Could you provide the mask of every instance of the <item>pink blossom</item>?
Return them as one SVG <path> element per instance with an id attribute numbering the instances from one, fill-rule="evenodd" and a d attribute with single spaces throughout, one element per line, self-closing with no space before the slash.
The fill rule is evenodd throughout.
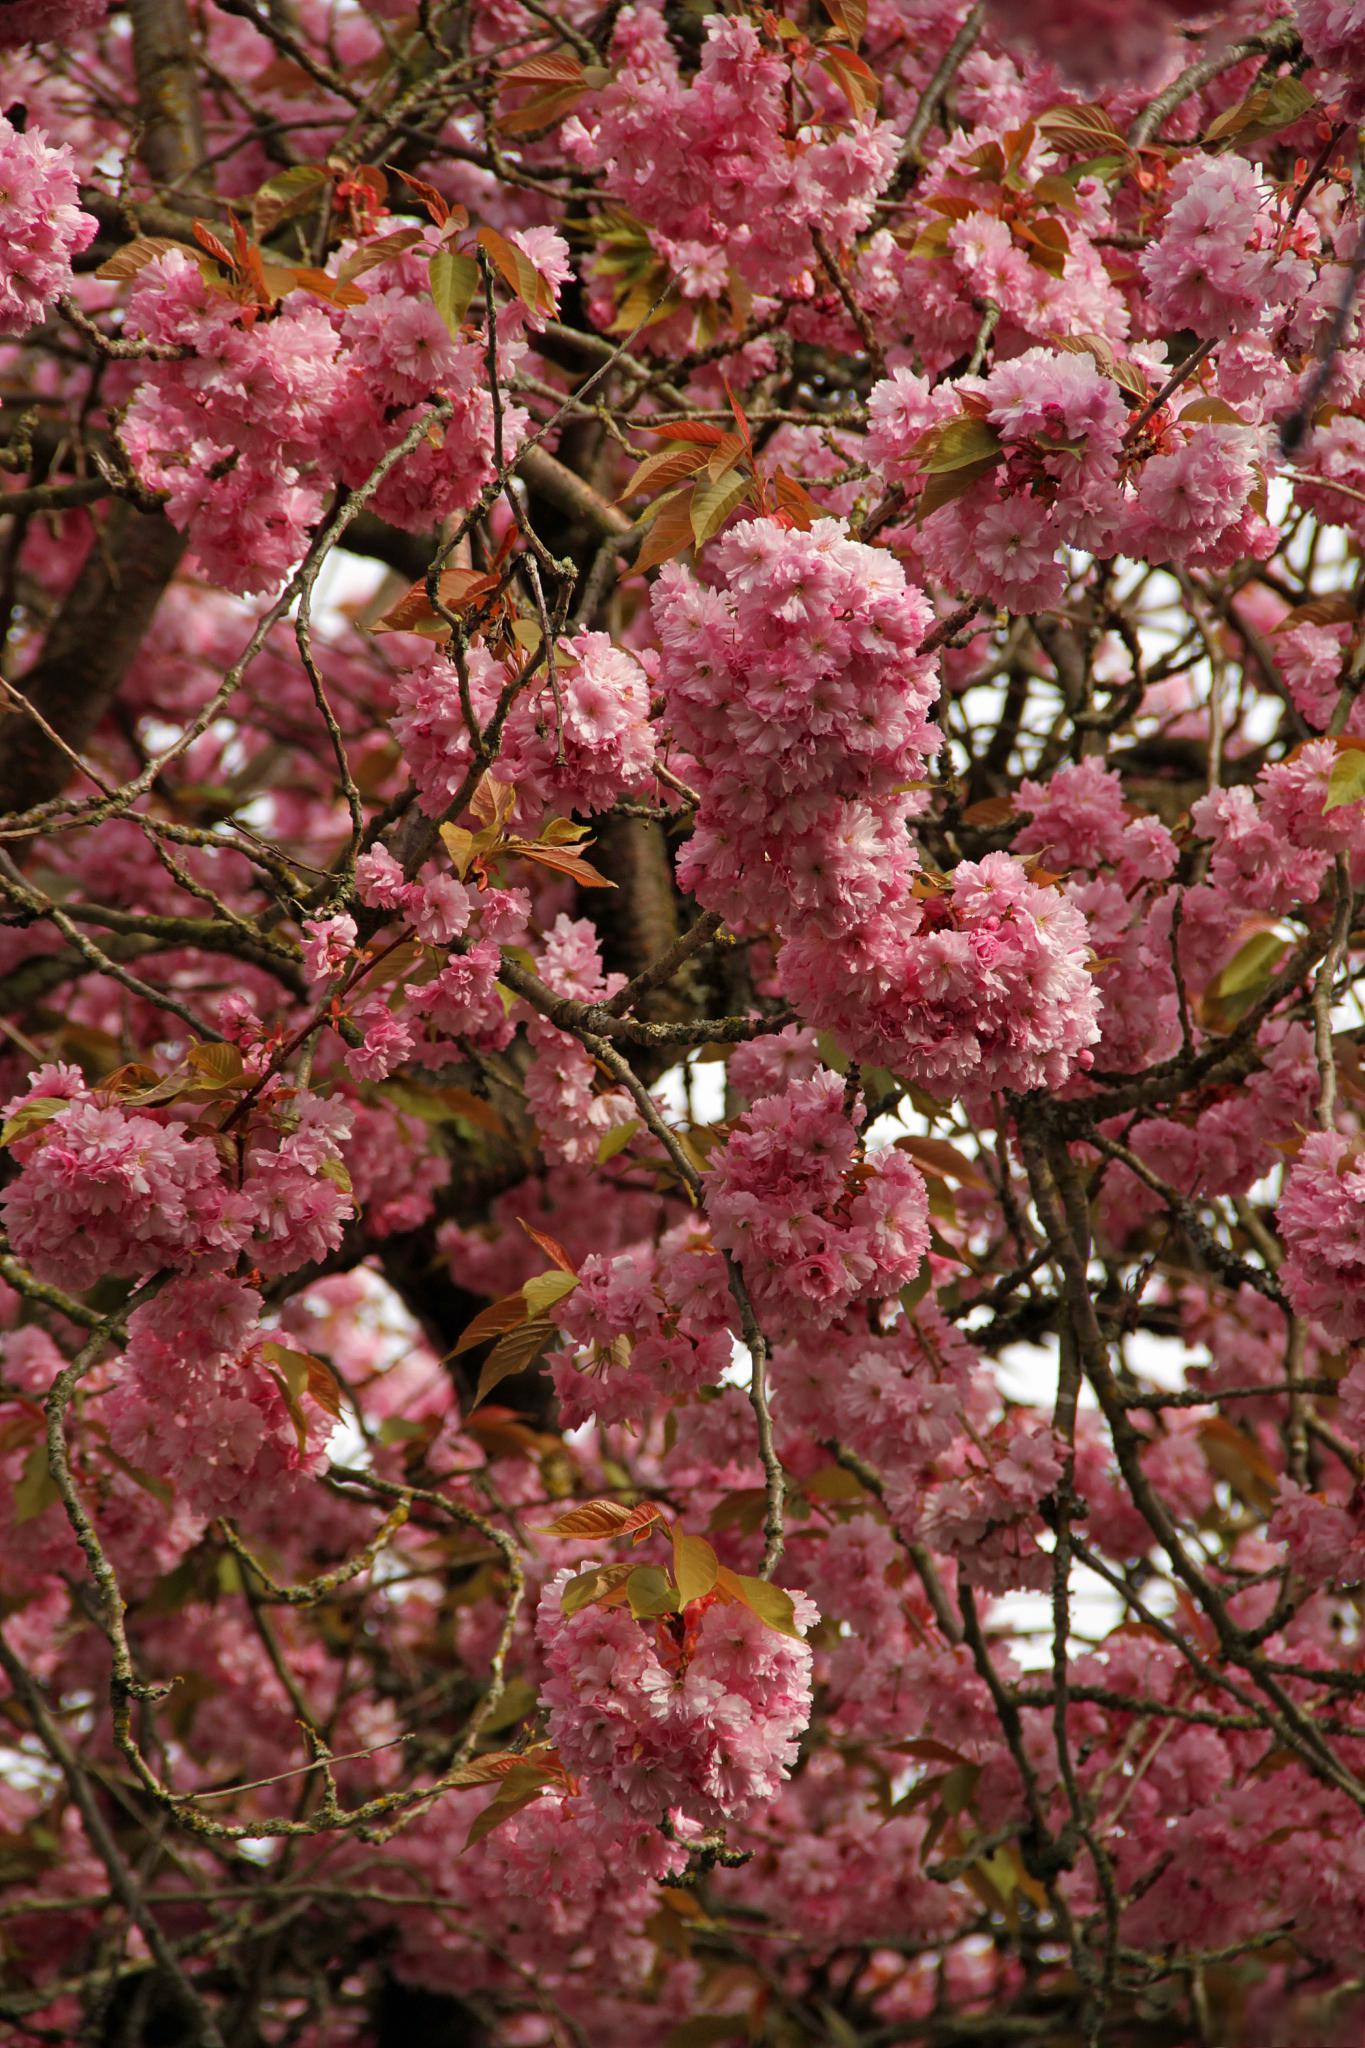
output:
<path id="1" fill-rule="evenodd" d="M 590 1797 L 610 1820 L 658 1820 L 673 1812 L 709 1827 L 742 1815 L 774 1797 L 796 1758 L 796 1739 L 809 1717 L 811 1653 L 804 1643 L 774 1632 L 745 1606 L 711 1600 L 683 1613 L 678 1630 L 643 1626 L 626 1609 L 589 1606 L 566 1618 L 560 1605 L 570 1571 L 556 1575 L 541 1596 L 536 1630 L 548 1668 L 544 1689 L 551 1734 L 566 1765 L 580 1777 Z M 797 1623 L 804 1633 L 817 1618 L 813 1603 L 800 1593 L 795 1596 Z"/>
<path id="2" fill-rule="evenodd" d="M 96 232 L 97 222 L 78 208 L 76 164 L 68 147 L 50 144 L 41 128 L 19 133 L 6 116 L 0 114 L 0 208 L 4 221 L 3 245 L 0 249 L 0 334 L 20 334 L 42 319 L 55 300 L 72 289 L 71 258 L 86 248 Z M 26 40 L 49 29 L 37 7 L 6 9 L 22 19 L 0 21 L 0 42 Z"/>

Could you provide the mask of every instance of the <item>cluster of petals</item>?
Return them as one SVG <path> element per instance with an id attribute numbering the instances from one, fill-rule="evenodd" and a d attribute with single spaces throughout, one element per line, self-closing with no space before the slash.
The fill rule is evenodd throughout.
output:
<path id="1" fill-rule="evenodd" d="M 1310 1133 L 1289 1170 L 1277 1210 L 1277 1225 L 1287 1252 L 1278 1277 L 1296 1313 L 1314 1320 L 1337 1342 L 1356 1342 L 1365 1337 L 1365 1168 L 1348 1139 L 1335 1131 Z"/>
<path id="2" fill-rule="evenodd" d="M 247 1204 L 226 1185 L 213 1143 L 157 1118 L 96 1100 L 70 1069 L 36 1073 L 32 1088 L 6 1106 L 8 1116 L 55 1087 L 73 1091 L 68 1105 L 11 1148 L 20 1169 L 0 1198 L 10 1246 L 40 1277 L 82 1292 L 107 1275 L 141 1278 L 161 1268 L 181 1266 L 208 1253 L 221 1258 L 239 1244 L 247 1228 Z"/>
<path id="3" fill-rule="evenodd" d="M 525 1074 L 525 1094 L 545 1156 L 570 1165 L 591 1165 L 606 1134 L 634 1119 L 633 1102 L 622 1088 L 600 1090 L 595 1062 L 579 1041 L 533 1010 L 526 1019 L 526 1035 L 533 1053 Z M 626 984 L 624 975 L 604 973 L 596 931 L 587 921 L 560 915 L 543 943 L 539 965 L 543 980 L 556 992 L 580 1001 L 594 1002 L 607 1000 Z"/>
<path id="4" fill-rule="evenodd" d="M 186 1509 L 205 1516 L 249 1511 L 272 1498 L 289 1475 L 317 1465 L 326 1435 L 321 1411 L 304 1394 L 298 1410 L 312 1426 L 311 1445 L 302 1445 L 277 1370 L 272 1370 L 259 1326 L 261 1299 L 253 1290 L 220 1274 L 173 1278 L 155 1298 L 132 1312 L 126 1356 L 100 1406 L 113 1448 L 132 1468 L 173 1486 Z"/>
<path id="5" fill-rule="evenodd" d="M 938 693 L 934 661 L 918 651 L 933 616 L 893 556 L 850 539 L 838 521 L 819 519 L 807 534 L 759 518 L 735 527 L 713 549 L 714 587 L 705 586 L 673 564 L 661 573 L 654 595 L 654 617 L 663 652 L 661 676 L 673 731 L 691 759 L 691 776 L 702 797 L 697 840 L 709 829 L 729 852 L 698 853 L 696 839 L 683 856 L 684 882 L 734 921 L 783 915 L 783 869 L 801 866 L 798 839 L 815 867 L 834 820 L 833 805 L 892 798 L 899 786 L 921 773 L 938 740 L 928 715 Z"/>
<path id="6" fill-rule="evenodd" d="M 576 1289 L 556 1308 L 556 1321 L 573 1349 L 552 1361 L 555 1390 L 563 1425 L 573 1428 L 595 1414 L 599 1422 L 641 1421 L 665 1404 L 719 1384 L 734 1355 L 734 1307 L 724 1264 L 705 1231 L 684 1222 L 665 1232 L 657 1243 L 637 1242 L 614 1254 L 592 1252 L 580 1265 Z"/>
<path id="7" fill-rule="evenodd" d="M 859 1301 L 892 1296 L 915 1277 L 928 1250 L 928 1200 L 922 1175 L 905 1154 L 890 1148 L 872 1147 L 860 1156 L 856 1133 L 845 1110 L 843 1080 L 824 1069 L 755 1104 L 713 1156 L 705 1184 L 705 1206 L 714 1241 L 738 1261 L 761 1315 L 780 1324 L 826 1326 Z"/>
<path id="8" fill-rule="evenodd" d="M 811 228 L 816 225 L 841 245 L 869 224 L 877 197 L 896 167 L 896 136 L 891 123 L 861 122 L 831 137 L 790 130 L 791 67 L 779 48 L 765 47 L 755 26 L 742 16 L 708 18 L 699 69 L 684 82 L 662 12 L 639 7 L 624 14 L 611 48 L 615 78 L 564 126 L 563 141 L 580 164 L 600 174 L 609 195 L 673 247 L 675 257 L 706 263 L 714 296 L 724 292 L 729 272 L 737 272 L 752 292 L 768 293 L 800 283 L 812 267 Z"/>
<path id="9" fill-rule="evenodd" d="M 1276 224 L 1253 166 L 1237 155 L 1188 157 L 1172 174 L 1162 232 L 1138 257 L 1149 290 L 1151 310 L 1168 331 L 1188 330 L 1204 340 L 1255 330 L 1271 320 L 1277 309 L 1302 294 L 1311 281 L 1311 268 L 1300 256 L 1276 253 Z"/>
<path id="10" fill-rule="evenodd" d="M 537 1614 L 537 1636 L 546 1674 L 542 1690 L 550 1734 L 564 1763 L 608 1820 L 659 1820 L 674 1814 L 703 1826 L 722 1825 L 773 1799 L 796 1759 L 798 1737 L 810 1718 L 812 1654 L 806 1642 L 778 1633 L 744 1605 L 710 1596 L 655 1626 L 635 1620 L 628 1608 L 590 1605 L 566 1617 L 561 1600 L 572 1573 L 565 1569 L 544 1588 Z M 818 1617 L 813 1601 L 794 1594 L 796 1626 L 804 1633 Z"/>
<path id="11" fill-rule="evenodd" d="M 1344 112 L 1353 119 L 1365 117 L 1365 4 L 1360 0 L 1296 0 L 1295 11 L 1305 48 L 1315 64 L 1336 75 Z"/>
<path id="12" fill-rule="evenodd" d="M 41 1276 L 80 1291 L 111 1275 L 141 1278 L 163 1268 L 222 1267 L 242 1251 L 263 1275 L 278 1275 L 324 1257 L 338 1245 L 352 1206 L 340 1150 L 350 1125 L 344 1103 L 303 1095 L 281 1126 L 264 1121 L 243 1145 L 240 1179 L 226 1174 L 211 1136 L 194 1134 L 164 1115 L 147 1114 L 93 1094 L 74 1069 L 48 1067 L 36 1072 L 27 1091 L 7 1105 L 7 1115 L 58 1096 L 66 1101 L 11 1147 L 20 1169 L 0 1198 L 11 1247 Z"/>
<path id="13" fill-rule="evenodd" d="M 0 334 L 21 334 L 41 320 L 54 302 L 73 287 L 71 260 L 89 245 L 98 223 L 76 204 L 78 187 L 75 162 L 68 147 L 51 144 L 39 128 L 18 132 L 6 115 L 0 114 L 0 190 L 4 229 L 0 244 Z M 7 38 L 0 24 L 0 43 Z"/>
<path id="14" fill-rule="evenodd" d="M 598 631 L 567 638 L 556 650 L 554 690 L 545 678 L 513 700 L 502 733 L 497 775 L 516 789 L 521 818 L 531 826 L 548 813 L 593 812 L 647 782 L 654 758 L 648 683 L 639 662 Z M 466 782 L 474 758 L 457 666 L 443 654 L 397 677 L 393 727 L 428 814 L 443 815 Z M 486 726 L 513 685 L 511 672 L 479 645 L 465 655 L 470 704 L 477 721 Z"/>
<path id="15" fill-rule="evenodd" d="M 1062 1085 L 1076 1069 L 1092 1064 L 1091 1048 L 1098 1038 L 1098 993 L 1090 967 L 1088 926 L 1080 909 L 1059 889 L 1033 881 L 1024 863 L 1000 852 L 955 867 L 946 890 L 904 903 L 897 912 L 871 921 L 856 941 L 838 949 L 811 930 L 790 937 L 782 953 L 783 985 L 812 1024 L 835 1032 L 855 1057 L 909 1077 L 940 1096 L 982 1089 L 1028 1090 Z"/>
<path id="16" fill-rule="evenodd" d="M 1331 803 L 1330 781 L 1338 753 L 1331 739 L 1313 739 L 1288 759 L 1262 768 L 1253 787 L 1242 784 L 1210 793 L 1195 804 L 1191 814 L 1195 829 L 1212 842 L 1211 881 L 1235 901 L 1263 910 L 1282 911 L 1297 903 L 1313 903 L 1336 856 L 1365 854 L 1365 810 L 1358 801 Z"/>

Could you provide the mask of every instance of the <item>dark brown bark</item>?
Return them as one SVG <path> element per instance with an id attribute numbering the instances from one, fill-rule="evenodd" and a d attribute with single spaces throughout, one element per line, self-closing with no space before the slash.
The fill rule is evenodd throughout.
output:
<path id="1" fill-rule="evenodd" d="M 115 699 L 186 545 L 162 514 L 144 514 L 124 502 L 112 509 L 102 541 L 92 546 L 75 585 L 49 631 L 40 659 L 15 685 L 48 723 L 77 752 L 85 748 Z M 68 758 L 27 713 L 15 711 L 0 720 L 0 812 L 24 810 L 57 794 L 74 772 Z"/>

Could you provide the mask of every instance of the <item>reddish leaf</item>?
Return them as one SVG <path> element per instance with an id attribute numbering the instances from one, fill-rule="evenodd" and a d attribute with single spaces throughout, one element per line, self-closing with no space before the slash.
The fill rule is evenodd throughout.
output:
<path id="1" fill-rule="evenodd" d="M 477 1314 L 463 1332 L 447 1356 L 453 1359 L 510 1330 L 518 1327 L 528 1319 L 528 1308 L 523 1294 L 519 1291 L 499 1299 Z"/>
<path id="2" fill-rule="evenodd" d="M 501 84 L 505 86 L 526 83 L 548 83 L 581 86 L 585 78 L 583 67 L 578 58 L 569 51 L 561 51 L 524 60 L 512 66 L 502 75 Z"/>
<path id="3" fill-rule="evenodd" d="M 497 1341 L 482 1367 L 471 1407 L 475 1409 L 502 1380 L 526 1370 L 537 1361 L 559 1332 L 548 1316 L 532 1316 L 519 1326 L 510 1330 Z"/>
<path id="4" fill-rule="evenodd" d="M 577 1276 L 577 1268 L 563 1246 L 554 1238 L 534 1228 L 523 1218 L 517 1218 L 519 1225 L 527 1235 L 563 1273 Z"/>
<path id="5" fill-rule="evenodd" d="M 577 848 L 536 843 L 508 837 L 498 850 L 527 860 L 552 872 L 566 876 L 584 888 L 613 889 L 619 886 L 587 862 Z"/>
<path id="6" fill-rule="evenodd" d="M 434 185 L 401 169 L 397 165 L 389 164 L 385 167 L 420 199 L 434 223 L 443 228 L 451 217 L 451 210 L 445 198 Z"/>
<path id="7" fill-rule="evenodd" d="M 202 248 L 225 270 L 231 273 L 237 268 L 235 259 L 220 239 L 201 221 L 197 219 L 192 223 L 192 232 Z"/>
<path id="8" fill-rule="evenodd" d="M 713 448 L 724 438 L 725 430 L 713 424 L 696 421 L 682 421 L 666 424 L 642 426 L 639 431 L 657 434 L 670 440 Z"/>

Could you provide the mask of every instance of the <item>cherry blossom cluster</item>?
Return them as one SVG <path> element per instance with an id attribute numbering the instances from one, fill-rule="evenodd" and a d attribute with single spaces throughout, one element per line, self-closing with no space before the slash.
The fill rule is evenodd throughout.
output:
<path id="1" fill-rule="evenodd" d="M 5 223 L 4 246 L 0 253 L 0 335 L 20 334 L 43 319 L 56 300 L 72 289 L 71 259 L 87 247 L 98 228 L 95 219 L 77 205 L 77 170 L 71 151 L 36 128 L 20 133 L 7 116 L 0 114 L 0 190 L 3 194 Z"/>
<path id="2" fill-rule="evenodd" d="M 565 1615 L 562 1599 L 573 1574 L 564 1570 L 545 1587 L 537 1613 L 537 1635 L 546 1666 L 544 1689 L 549 1729 L 561 1757 L 609 1820 L 655 1820 L 672 1813 L 705 1827 L 718 1826 L 773 1798 L 796 1760 L 797 1741 L 810 1713 L 811 1651 L 801 1639 L 778 1633 L 744 1605 L 712 1594 L 652 1628 L 636 1620 L 627 1608 L 591 1605 Z M 813 1601 L 797 1594 L 795 1627 L 803 1634 L 818 1618 Z"/>
<path id="3" fill-rule="evenodd" d="M 845 1108 L 845 1085 L 838 1075 L 819 1069 L 814 1075 L 754 1104 L 712 1160 L 706 1182 L 706 1210 L 714 1242 L 738 1261 L 758 1305 L 782 1329 L 804 1322 L 813 1329 L 833 1322 L 860 1300 L 893 1295 L 915 1278 L 928 1248 L 927 1197 L 922 1176 L 906 1155 L 888 1147 L 861 1148 Z"/>

